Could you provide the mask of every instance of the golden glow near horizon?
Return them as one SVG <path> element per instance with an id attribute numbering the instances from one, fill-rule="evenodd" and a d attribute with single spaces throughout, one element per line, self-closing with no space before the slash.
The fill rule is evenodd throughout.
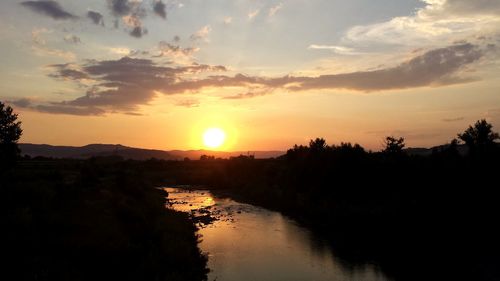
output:
<path id="1" fill-rule="evenodd" d="M 203 137 L 203 142 L 206 147 L 213 149 L 220 148 L 224 143 L 226 138 L 226 134 L 225 133 L 222 129 L 218 128 L 209 128 L 204 132 Z"/>

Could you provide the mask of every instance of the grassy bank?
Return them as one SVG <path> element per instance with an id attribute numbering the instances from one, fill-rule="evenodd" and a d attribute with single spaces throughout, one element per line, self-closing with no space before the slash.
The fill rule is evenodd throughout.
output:
<path id="1" fill-rule="evenodd" d="M 86 161 L 60 160 L 46 160 L 22 160 L 11 170 L 3 172 L 0 193 L 2 221 L 2 236 L 0 240 L 3 255 L 7 258 L 2 275 L 11 276 L 12 280 L 192 280 L 206 280 L 206 257 L 200 252 L 195 228 L 187 215 L 165 208 L 165 192 L 154 188 L 138 169 L 131 169 L 125 162 L 114 159 L 95 159 Z"/>

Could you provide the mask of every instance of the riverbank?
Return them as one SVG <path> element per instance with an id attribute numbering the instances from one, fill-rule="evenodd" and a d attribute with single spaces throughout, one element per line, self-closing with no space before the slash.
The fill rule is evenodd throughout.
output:
<path id="1" fill-rule="evenodd" d="M 20 161 L 15 168 L 1 173 L 0 204 L 2 220 L 1 246 L 3 255 L 8 258 L 3 265 L 2 276 L 9 276 L 13 280 L 154 280 L 205 281 L 208 270 L 206 266 L 207 258 L 198 247 L 199 239 L 196 228 L 187 214 L 166 208 L 165 192 L 154 188 L 140 172 L 131 168 L 126 162 L 109 159 L 94 159 L 86 161 L 72 160 Z"/>

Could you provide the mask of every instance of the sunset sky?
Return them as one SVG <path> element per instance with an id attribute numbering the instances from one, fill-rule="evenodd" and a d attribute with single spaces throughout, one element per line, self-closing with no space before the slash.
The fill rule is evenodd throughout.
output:
<path id="1" fill-rule="evenodd" d="M 391 135 L 406 137 L 408 147 L 428 147 L 449 141 L 477 119 L 485 118 L 493 124 L 496 131 L 500 131 L 500 1 L 496 0 L 173 0 L 84 0 L 34 1 L 0 0 L 0 99 L 14 107 L 23 123 L 24 132 L 21 142 L 61 145 L 83 145 L 91 143 L 106 143 L 158 149 L 203 149 L 202 134 L 208 128 L 222 128 L 228 138 L 223 150 L 284 150 L 295 144 L 306 144 L 310 138 L 324 137 L 329 144 L 356 142 L 368 149 L 379 150 L 384 136 Z"/>

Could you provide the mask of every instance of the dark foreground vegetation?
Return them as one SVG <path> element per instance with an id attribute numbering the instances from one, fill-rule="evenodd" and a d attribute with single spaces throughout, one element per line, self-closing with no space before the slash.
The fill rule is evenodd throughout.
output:
<path id="1" fill-rule="evenodd" d="M 137 169 L 126 162 L 112 158 L 92 159 L 88 160 L 16 159 L 19 153 L 15 144 L 21 133 L 20 126 L 11 110 L 0 103 L 0 210 L 1 218 L 0 246 L 2 257 L 0 280 L 45 280 L 49 281 L 100 280 L 150 280 L 187 281 L 206 280 L 206 256 L 199 251 L 196 229 L 188 215 L 165 208 L 167 194 L 162 190 L 153 187 L 150 181 Z"/>
<path id="2" fill-rule="evenodd" d="M 482 120 L 469 128 L 449 144 L 435 149 L 430 156 L 406 155 L 404 148 L 404 138 L 387 137 L 385 151 L 373 153 L 365 151 L 361 146 L 347 143 L 330 146 L 322 139 L 312 140 L 308 146 L 295 146 L 279 159 L 260 160 L 245 156 L 224 160 L 204 157 L 199 161 L 169 162 L 151 160 L 138 165 L 158 183 L 207 185 L 219 194 L 280 211 L 294 218 L 329 240 L 335 253 L 349 264 L 375 263 L 387 274 L 398 280 L 500 280 L 500 250 L 498 222 L 500 213 L 499 181 L 500 163 L 500 147 L 495 141 L 498 137 L 487 122 Z"/>
<path id="3" fill-rule="evenodd" d="M 32 160 L 19 162 L 15 168 L 3 173 L 0 192 L 0 202 L 2 229 L 0 241 L 4 261 L 2 275 L 12 277 L 4 280 L 190 280 L 204 280 L 206 276 L 206 257 L 199 252 L 195 227 L 186 214 L 165 208 L 165 191 L 155 188 L 139 173 L 129 168 L 123 163 L 101 159 L 94 159 L 86 161 L 74 161 L 68 160 L 50 161 Z"/>

